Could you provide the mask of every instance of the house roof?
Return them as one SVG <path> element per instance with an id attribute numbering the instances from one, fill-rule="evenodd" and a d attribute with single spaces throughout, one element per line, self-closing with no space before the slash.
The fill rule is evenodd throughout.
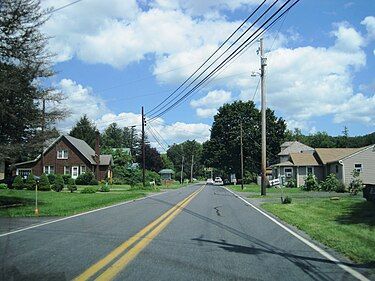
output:
<path id="1" fill-rule="evenodd" d="M 338 161 L 346 157 L 363 149 L 365 148 L 316 148 L 316 152 L 322 163 L 325 164 Z"/>
<path id="2" fill-rule="evenodd" d="M 50 149 L 60 140 L 63 138 L 67 139 L 91 164 L 96 165 L 95 156 L 95 151 L 83 140 L 67 135 L 61 135 L 53 141 L 44 151 L 43 154 L 44 154 Z M 99 165 L 108 165 L 112 163 L 112 155 L 100 155 L 100 161 Z M 40 155 L 33 160 L 15 164 L 15 166 L 36 162 L 40 157 Z"/>
<path id="3" fill-rule="evenodd" d="M 307 153 L 292 153 L 291 152 L 290 157 L 292 161 L 295 166 L 319 166 L 319 164 L 314 155 Z"/>
<path id="4" fill-rule="evenodd" d="M 279 163 L 269 166 L 272 168 L 273 167 L 283 167 L 290 166 L 294 166 L 294 164 L 290 161 L 287 161 Z"/>
<path id="5" fill-rule="evenodd" d="M 159 174 L 174 174 L 175 172 L 171 169 L 163 169 L 159 171 Z"/>
<path id="6" fill-rule="evenodd" d="M 283 147 L 285 143 L 286 144 L 290 144 L 288 146 L 279 153 L 277 154 L 280 156 L 284 156 L 288 155 L 292 153 L 299 153 L 303 151 L 314 151 L 314 149 L 313 148 L 306 145 L 297 141 L 293 141 L 295 142 L 285 142 L 280 146 Z"/>

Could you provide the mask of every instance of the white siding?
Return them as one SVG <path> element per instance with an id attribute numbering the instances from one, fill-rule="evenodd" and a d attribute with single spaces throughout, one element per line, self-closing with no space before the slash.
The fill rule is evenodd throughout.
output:
<path id="1" fill-rule="evenodd" d="M 362 164 L 362 172 L 360 173 L 360 177 L 365 184 L 375 184 L 375 146 L 373 146 L 352 156 L 342 161 L 344 165 L 345 173 L 344 172 L 345 178 L 345 184 L 349 184 L 352 179 L 352 175 L 351 174 L 354 169 L 354 164 Z"/>

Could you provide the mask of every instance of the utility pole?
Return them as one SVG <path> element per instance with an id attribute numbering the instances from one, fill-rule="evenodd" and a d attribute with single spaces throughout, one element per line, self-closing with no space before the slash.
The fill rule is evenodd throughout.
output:
<path id="1" fill-rule="evenodd" d="M 191 170 L 190 173 L 191 171 L 190 175 L 191 173 L 190 177 L 190 181 L 192 184 L 193 180 L 193 173 L 194 159 L 194 153 L 192 156 Z"/>
<path id="2" fill-rule="evenodd" d="M 44 137 L 45 129 L 45 99 L 43 96 L 42 103 L 42 124 L 41 128 L 42 136 L 42 141 L 41 158 L 41 166 L 42 174 L 44 171 L 44 149 L 45 135 Z"/>
<path id="3" fill-rule="evenodd" d="M 240 142 L 241 154 L 240 158 L 241 156 L 241 187 L 242 191 L 244 189 L 243 184 L 243 180 L 244 176 L 243 169 L 244 164 L 243 161 L 243 131 L 242 122 L 241 120 L 240 127 Z"/>
<path id="4" fill-rule="evenodd" d="M 263 38 L 260 38 L 260 49 L 261 71 L 260 75 L 261 81 L 261 124 L 262 122 L 261 131 L 262 135 L 261 148 L 262 152 L 261 163 L 261 195 L 266 195 L 266 187 L 267 183 L 266 174 L 266 94 L 265 67 L 267 64 L 267 59 L 264 57 Z"/>
<path id="5" fill-rule="evenodd" d="M 183 183 L 183 170 L 184 160 L 184 156 L 182 156 L 182 159 L 181 172 L 180 176 L 181 180 L 180 179 L 182 185 Z"/>
<path id="6" fill-rule="evenodd" d="M 142 112 L 141 110 L 142 116 L 142 174 L 143 186 L 145 189 L 145 121 L 144 112 L 144 108 L 142 105 Z"/>

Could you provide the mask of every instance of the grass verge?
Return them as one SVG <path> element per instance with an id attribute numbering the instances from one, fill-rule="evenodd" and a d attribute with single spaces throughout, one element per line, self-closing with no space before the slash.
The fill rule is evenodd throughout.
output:
<path id="1" fill-rule="evenodd" d="M 357 197 L 345 197 L 338 200 L 331 200 L 328 198 L 309 198 L 293 200 L 292 204 L 283 205 L 279 203 L 266 203 L 262 204 L 262 208 L 272 213 L 281 219 L 305 232 L 314 239 L 340 252 L 355 262 L 375 265 L 375 204 L 363 200 Z"/>
<path id="2" fill-rule="evenodd" d="M 97 193 L 91 194 L 82 194 L 78 192 L 71 193 L 67 192 L 56 192 L 52 191 L 42 192 L 38 192 L 38 201 L 40 216 L 66 216 L 106 206 L 125 201 L 127 201 L 146 196 L 148 191 L 144 190 L 129 190 L 117 193 L 113 193 L 109 192 L 104 194 Z M 35 202 L 35 192 L 26 190 L 0 190 L 0 217 L 25 217 L 34 216 Z M 4 207 L 4 206 L 14 205 L 10 207 Z"/>

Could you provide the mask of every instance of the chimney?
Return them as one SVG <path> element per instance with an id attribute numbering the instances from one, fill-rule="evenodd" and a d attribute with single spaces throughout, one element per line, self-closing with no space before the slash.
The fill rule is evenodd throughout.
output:
<path id="1" fill-rule="evenodd" d="M 95 148 L 95 160 L 97 164 L 96 165 L 96 179 L 99 180 L 99 171 L 100 155 L 100 134 L 98 130 L 96 131 Z"/>

